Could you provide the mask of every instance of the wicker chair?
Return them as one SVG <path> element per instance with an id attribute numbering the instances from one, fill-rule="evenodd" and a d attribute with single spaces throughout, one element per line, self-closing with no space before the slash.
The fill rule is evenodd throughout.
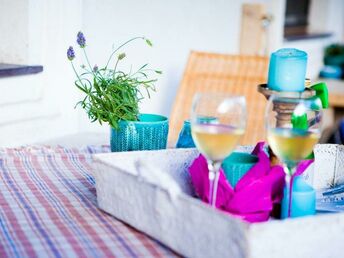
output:
<path id="1" fill-rule="evenodd" d="M 245 96 L 247 103 L 247 112 L 248 112 L 246 133 L 241 142 L 244 145 L 252 145 L 265 138 L 264 118 L 264 114 L 266 102 L 264 96 L 257 92 L 257 85 L 266 82 L 267 78 L 268 62 L 268 58 L 260 56 L 252 56 L 232 55 L 198 52 L 192 51 L 189 58 L 180 87 L 179 87 L 170 118 L 170 127 L 169 142 L 172 146 L 176 142 L 184 120 L 189 118 L 192 99 L 193 95 L 197 92 L 221 92 Z"/>

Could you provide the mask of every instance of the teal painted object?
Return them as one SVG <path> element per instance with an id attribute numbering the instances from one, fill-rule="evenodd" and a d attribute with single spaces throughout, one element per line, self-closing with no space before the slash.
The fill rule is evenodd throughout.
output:
<path id="1" fill-rule="evenodd" d="M 295 176 L 292 188 L 292 196 L 291 213 L 291 217 L 300 217 L 304 216 L 313 215 L 316 213 L 316 193 L 313 187 L 307 184 L 305 180 L 300 176 Z M 281 218 L 284 219 L 288 217 L 289 195 L 290 190 L 288 184 L 284 189 L 284 196 L 282 201 L 281 214 Z"/>
<path id="2" fill-rule="evenodd" d="M 258 157 L 254 155 L 246 153 L 236 152 L 234 152 L 223 161 L 222 166 L 223 169 L 227 179 L 230 183 L 233 188 L 241 178 L 258 162 Z"/>
<path id="3" fill-rule="evenodd" d="M 119 130 L 112 128 L 111 129 L 110 143 L 112 152 L 130 151 L 143 150 L 154 150 L 165 149 L 167 145 L 168 127 L 168 118 L 160 115 L 150 114 L 139 114 L 139 121 L 120 121 L 119 126 Z"/>
<path id="4" fill-rule="evenodd" d="M 180 132 L 176 146 L 176 148 L 194 148 L 196 147 L 192 137 L 191 128 L 191 124 L 190 120 L 185 120 L 183 126 L 182 130 Z M 204 116 L 202 117 L 197 117 L 197 123 L 200 124 L 217 123 L 218 119 L 216 117 Z"/>
<path id="5" fill-rule="evenodd" d="M 190 120 L 185 120 L 183 126 L 183 127 L 179 135 L 178 142 L 177 140 L 176 148 L 195 148 L 195 145 L 192 137 L 191 130 Z"/>
<path id="6" fill-rule="evenodd" d="M 268 78 L 268 85 L 269 89 L 277 91 L 296 92 L 300 92 L 304 91 L 305 87 L 305 81 L 307 62 L 308 57 L 306 52 L 293 48 L 283 48 L 271 54 L 269 67 Z"/>

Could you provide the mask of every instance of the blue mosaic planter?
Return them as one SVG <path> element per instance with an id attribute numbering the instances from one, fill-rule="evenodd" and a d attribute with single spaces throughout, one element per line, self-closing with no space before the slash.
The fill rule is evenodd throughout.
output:
<path id="1" fill-rule="evenodd" d="M 120 121 L 119 126 L 119 130 L 111 128 L 110 144 L 112 152 L 131 151 L 142 150 L 154 150 L 165 149 L 167 145 L 168 127 L 168 118 L 160 115 L 150 114 L 140 114 L 139 117 L 139 121 Z"/>

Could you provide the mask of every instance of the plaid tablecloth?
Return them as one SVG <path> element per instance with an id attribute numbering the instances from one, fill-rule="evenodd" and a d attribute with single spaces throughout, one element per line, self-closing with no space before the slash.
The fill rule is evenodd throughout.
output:
<path id="1" fill-rule="evenodd" d="M 95 185 L 91 167 L 92 159 L 91 154 L 95 152 L 103 152 L 108 151 L 107 147 L 76 149 L 57 147 L 24 147 L 15 149 L 0 149 L 0 257 L 167 257 L 176 256 L 173 252 L 152 239 L 117 220 L 97 208 Z"/>

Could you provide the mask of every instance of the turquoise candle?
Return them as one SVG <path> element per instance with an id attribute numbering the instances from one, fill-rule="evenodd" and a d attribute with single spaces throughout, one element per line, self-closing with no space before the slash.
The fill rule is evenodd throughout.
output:
<path id="1" fill-rule="evenodd" d="M 236 152 L 234 152 L 224 160 L 222 164 L 222 167 L 224 171 L 227 180 L 228 180 L 232 187 L 235 187 L 239 180 L 258 162 L 258 157 L 254 155 L 246 153 Z"/>
<path id="2" fill-rule="evenodd" d="M 309 185 L 305 181 L 302 177 L 298 176 L 294 178 L 293 187 L 291 207 L 291 217 L 299 217 L 311 215 L 314 215 L 316 211 L 316 193 L 314 189 Z M 286 185 L 284 192 L 284 197 L 282 201 L 282 210 L 281 215 L 282 219 L 287 218 L 288 216 L 289 194 L 289 185 Z"/>
<path id="3" fill-rule="evenodd" d="M 269 67 L 268 80 L 268 86 L 271 90 L 280 91 L 296 92 L 300 92 L 304 91 L 305 87 L 305 82 L 307 62 L 307 53 L 303 51 L 297 49 L 291 48 L 285 48 L 277 51 L 271 54 Z"/>

